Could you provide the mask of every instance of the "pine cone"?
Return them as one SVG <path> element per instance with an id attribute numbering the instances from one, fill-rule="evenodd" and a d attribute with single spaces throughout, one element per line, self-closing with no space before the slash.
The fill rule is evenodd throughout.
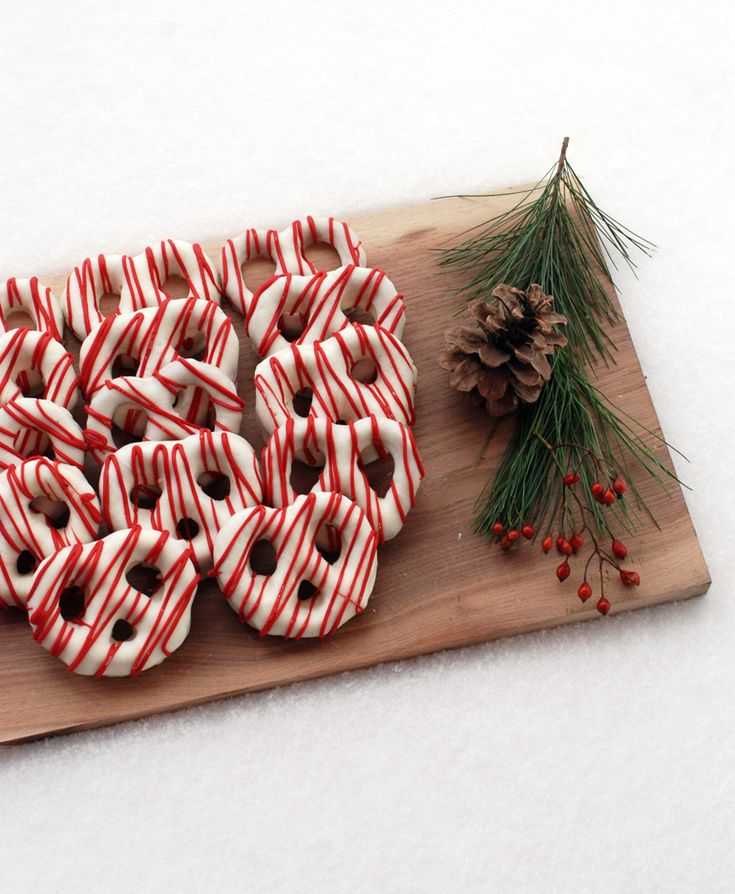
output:
<path id="1" fill-rule="evenodd" d="M 480 300 L 472 303 L 468 309 L 473 318 L 472 325 L 458 326 L 445 334 L 447 347 L 438 358 L 439 365 L 450 372 L 449 383 L 459 391 L 471 393 L 476 399 L 484 401 L 488 413 L 494 418 L 515 411 L 521 403 L 530 404 L 537 400 L 543 387 L 552 375 L 548 357 L 553 355 L 555 348 L 566 345 L 566 336 L 554 331 L 554 326 L 567 325 L 566 317 L 551 310 L 552 296 L 545 295 L 539 285 L 533 284 L 527 292 L 500 283 L 492 293 L 495 302 Z"/>

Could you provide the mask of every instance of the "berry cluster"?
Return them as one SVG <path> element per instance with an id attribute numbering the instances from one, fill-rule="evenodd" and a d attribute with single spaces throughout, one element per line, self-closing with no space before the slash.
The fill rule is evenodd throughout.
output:
<path id="1" fill-rule="evenodd" d="M 612 538 L 609 549 L 604 548 L 586 520 L 593 515 L 591 504 L 586 503 L 572 488 L 582 480 L 576 471 L 561 472 L 564 487 L 564 498 L 561 515 L 562 521 L 572 532 L 567 536 L 561 531 L 555 539 L 549 534 L 543 540 L 541 546 L 544 553 L 548 554 L 555 545 L 563 559 L 556 569 L 556 576 L 560 582 L 566 581 L 572 573 L 570 558 L 577 555 L 584 545 L 588 536 L 592 547 L 585 564 L 581 582 L 576 592 L 583 604 L 593 596 L 593 589 L 589 581 L 590 567 L 596 564 L 599 580 L 599 597 L 595 605 L 600 614 L 605 615 L 609 612 L 611 604 L 605 594 L 605 565 L 616 570 L 622 583 L 627 586 L 639 586 L 641 576 L 635 571 L 621 567 L 620 562 L 628 556 L 628 549 L 619 539 Z M 605 484 L 596 480 L 589 489 L 590 497 L 604 507 L 610 507 L 625 494 L 627 487 L 621 477 L 615 475 Z M 502 550 L 508 550 L 523 537 L 531 541 L 535 534 L 533 526 L 529 524 L 507 530 L 499 520 L 491 528 Z"/>

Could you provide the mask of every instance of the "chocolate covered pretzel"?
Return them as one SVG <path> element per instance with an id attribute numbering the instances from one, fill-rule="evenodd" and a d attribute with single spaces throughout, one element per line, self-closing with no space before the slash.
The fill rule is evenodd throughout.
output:
<path id="1" fill-rule="evenodd" d="M 41 564 L 36 572 L 28 602 L 28 611 L 34 639 L 66 665 L 68 670 L 84 675 L 105 676 L 134 676 L 159 664 L 181 646 L 190 629 L 191 607 L 199 579 L 187 544 L 165 533 L 139 527 L 115 532 L 93 543 L 73 545 L 60 550 Z"/>
<path id="2" fill-rule="evenodd" d="M 311 493 L 298 497 L 290 506 L 279 509 L 259 506 L 237 513 L 223 526 L 215 540 L 213 575 L 229 603 L 241 620 L 256 628 L 263 637 L 268 634 L 298 639 L 302 637 L 326 637 L 365 608 L 373 588 L 377 567 L 377 537 L 362 509 L 343 495 L 336 493 Z M 334 528 L 339 539 L 339 556 L 326 558 L 318 549 L 318 534 L 325 525 Z"/>

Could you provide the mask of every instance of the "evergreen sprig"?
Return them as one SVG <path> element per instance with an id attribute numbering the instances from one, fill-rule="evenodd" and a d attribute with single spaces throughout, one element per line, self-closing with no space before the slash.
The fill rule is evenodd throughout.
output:
<path id="1" fill-rule="evenodd" d="M 642 508 L 655 523 L 636 486 L 634 473 L 644 471 L 665 487 L 671 473 L 660 461 L 648 442 L 659 437 L 611 404 L 592 382 L 595 365 L 615 363 L 615 346 L 608 331 L 620 317 L 601 280 L 601 275 L 610 277 L 615 254 L 634 269 L 633 250 L 649 254 L 654 246 L 600 209 L 566 159 L 568 139 L 564 140 L 558 163 L 508 211 L 473 228 L 463 243 L 443 250 L 440 263 L 467 275 L 459 291 L 466 301 L 480 298 L 492 302 L 492 290 L 501 282 L 526 290 L 535 282 L 554 297 L 554 308 L 567 317 L 567 346 L 556 351 L 552 363 L 552 377 L 536 403 L 521 408 L 517 426 L 494 480 L 485 488 L 478 503 L 477 530 L 488 536 L 498 520 L 508 529 L 531 523 L 537 532 L 547 532 L 557 520 L 561 531 L 569 535 L 573 520 L 563 518 L 563 485 L 556 468 L 562 459 L 567 469 L 577 471 L 587 489 L 604 472 L 612 477 L 619 473 L 628 480 L 636 507 L 627 499 L 616 502 L 612 515 L 630 531 Z M 594 522 L 601 533 L 609 533 L 610 513 L 594 507 Z"/>

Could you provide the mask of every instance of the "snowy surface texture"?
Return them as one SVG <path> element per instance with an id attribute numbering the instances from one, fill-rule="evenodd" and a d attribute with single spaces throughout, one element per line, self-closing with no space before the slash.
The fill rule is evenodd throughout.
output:
<path id="1" fill-rule="evenodd" d="M 301 213 L 352 214 L 459 191 L 476 191 L 530 180 L 548 167 L 564 134 L 572 134 L 570 158 L 604 208 L 659 243 L 658 255 L 640 267 L 640 279 L 620 275 L 624 306 L 665 432 L 694 462 L 677 466 L 694 489 L 688 500 L 715 583 L 704 599 L 243 698 L 142 722 L 5 750 L 0 755 L 1 889 L 16 892 L 536 892 L 732 892 L 733 886 L 735 643 L 733 468 L 733 83 L 731 11 L 727 2 L 514 2 L 340 0 L 334 3 L 242 2 L 14 3 L 2 2 L 0 276 L 53 272 L 96 250 L 137 250 L 156 237 L 217 238 L 250 223 L 282 225 Z"/>

